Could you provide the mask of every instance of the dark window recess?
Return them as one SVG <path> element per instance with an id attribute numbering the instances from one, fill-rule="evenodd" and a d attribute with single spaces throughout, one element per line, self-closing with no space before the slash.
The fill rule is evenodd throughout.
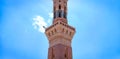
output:
<path id="1" fill-rule="evenodd" d="M 62 17 L 61 6 L 60 4 L 59 6 L 59 10 L 58 13 L 59 11 L 59 16 L 57 17 Z"/>
<path id="2" fill-rule="evenodd" d="M 64 15 L 64 11 L 61 12 L 61 16 L 63 19 Z"/>
<path id="3" fill-rule="evenodd" d="M 65 10 L 64 14 L 64 18 L 68 18 L 66 17 L 67 13 L 66 15 L 66 10 L 67 10 L 65 6 L 64 8 L 64 12 Z"/>
<path id="4" fill-rule="evenodd" d="M 61 0 L 58 1 L 61 2 Z"/>
<path id="5" fill-rule="evenodd" d="M 64 11 L 60 10 L 59 10 L 55 12 L 54 13 L 54 19 L 58 17 L 61 17 L 66 18 L 66 13 Z"/>
<path id="6" fill-rule="evenodd" d="M 59 17 L 61 17 L 61 10 L 57 11 L 59 12 Z"/>
<path id="7" fill-rule="evenodd" d="M 66 54 L 65 53 L 65 58 L 67 58 Z"/>
<path id="8" fill-rule="evenodd" d="M 61 14 L 59 12 L 59 17 L 61 17 Z"/>
<path id="9" fill-rule="evenodd" d="M 59 11 L 56 11 L 56 18 L 59 17 Z"/>
<path id="10" fill-rule="evenodd" d="M 66 13 L 64 13 L 64 18 L 66 18 Z"/>
<path id="11" fill-rule="evenodd" d="M 61 9 L 61 6 L 59 4 L 59 9 Z"/>

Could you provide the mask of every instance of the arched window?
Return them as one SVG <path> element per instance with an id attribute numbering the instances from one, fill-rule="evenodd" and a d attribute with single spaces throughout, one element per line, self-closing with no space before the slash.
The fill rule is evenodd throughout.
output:
<path id="1" fill-rule="evenodd" d="M 59 5 L 59 9 L 61 9 L 61 5 Z"/>

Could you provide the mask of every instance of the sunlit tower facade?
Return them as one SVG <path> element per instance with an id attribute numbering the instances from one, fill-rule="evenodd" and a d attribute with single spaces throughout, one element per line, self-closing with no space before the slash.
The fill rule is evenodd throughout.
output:
<path id="1" fill-rule="evenodd" d="M 71 45 L 72 39 L 74 35 L 75 31 L 75 28 L 74 28 L 68 24 L 67 17 L 67 4 L 68 0 L 53 0 L 53 15 L 54 13 L 53 21 L 52 25 L 45 29 L 45 33 L 49 41 L 48 57 L 48 59 L 72 59 L 72 49 Z"/>

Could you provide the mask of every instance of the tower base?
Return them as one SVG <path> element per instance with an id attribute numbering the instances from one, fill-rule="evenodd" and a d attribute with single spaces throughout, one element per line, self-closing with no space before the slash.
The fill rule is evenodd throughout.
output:
<path id="1" fill-rule="evenodd" d="M 72 59 L 72 48 L 71 47 L 65 46 L 61 44 L 58 44 L 52 47 L 49 47 L 48 54 L 48 59 Z"/>

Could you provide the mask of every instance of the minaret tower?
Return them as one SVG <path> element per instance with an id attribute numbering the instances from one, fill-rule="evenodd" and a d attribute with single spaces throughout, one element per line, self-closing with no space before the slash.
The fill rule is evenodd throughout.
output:
<path id="1" fill-rule="evenodd" d="M 68 25 L 67 18 L 67 1 L 69 0 L 53 0 L 53 5 L 54 3 L 53 8 L 53 14 L 54 12 L 53 22 L 51 26 L 45 29 L 45 33 L 49 41 L 48 57 L 48 59 L 72 59 L 72 49 L 71 44 L 73 36 L 75 32 L 75 28 L 72 27 Z"/>

